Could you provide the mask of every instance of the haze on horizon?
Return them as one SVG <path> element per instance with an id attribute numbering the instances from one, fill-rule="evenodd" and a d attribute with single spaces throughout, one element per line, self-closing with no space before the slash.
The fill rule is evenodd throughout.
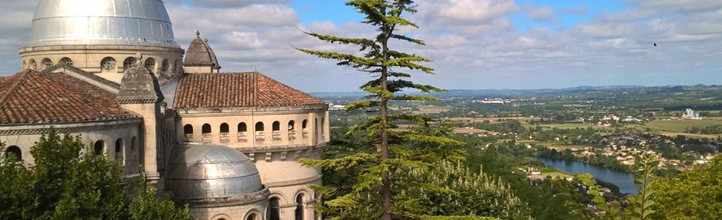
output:
<path id="1" fill-rule="evenodd" d="M 581 0 L 577 1 L 551 0 L 417 0 L 419 13 L 408 17 L 419 24 L 420 30 L 402 30 L 424 40 L 429 46 L 419 47 L 402 44 L 396 45 L 400 50 L 418 54 L 434 60 L 432 67 L 436 68 L 436 76 L 415 75 L 414 80 L 420 83 L 429 83 L 448 89 L 518 89 L 563 88 L 582 86 L 636 85 L 653 86 L 707 84 L 722 84 L 722 12 L 722 1 L 696 0 L 679 1 L 669 0 Z M 359 22 L 362 18 L 339 0 L 164 0 L 174 24 L 176 41 L 185 49 L 198 30 L 207 38 L 219 57 L 223 72 L 259 71 L 298 89 L 309 92 L 326 92 L 357 91 L 358 85 L 367 80 L 364 74 L 351 69 L 338 67 L 334 62 L 309 56 L 296 51 L 295 47 L 353 52 L 352 48 L 326 44 L 304 35 L 300 30 L 345 36 L 369 36 L 373 31 Z M 8 76 L 20 71 L 20 59 L 16 50 L 25 45 L 30 35 L 30 25 L 37 0 L 0 1 L 0 76 Z"/>

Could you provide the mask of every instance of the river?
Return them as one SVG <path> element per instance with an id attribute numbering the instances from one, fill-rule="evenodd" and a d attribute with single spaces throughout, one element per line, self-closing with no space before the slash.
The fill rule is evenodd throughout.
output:
<path id="1" fill-rule="evenodd" d="M 589 173 L 598 179 L 614 184 L 619 187 L 621 193 L 628 193 L 635 194 L 640 186 L 640 185 L 634 183 L 635 175 L 623 172 L 585 163 L 574 161 L 568 161 L 555 159 L 551 159 L 538 157 L 537 160 L 544 163 L 546 165 L 550 165 L 559 170 L 572 174 L 585 173 Z"/>

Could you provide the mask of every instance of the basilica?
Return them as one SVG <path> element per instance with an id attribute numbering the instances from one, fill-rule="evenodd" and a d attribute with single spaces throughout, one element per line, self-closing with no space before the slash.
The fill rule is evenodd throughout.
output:
<path id="1" fill-rule="evenodd" d="M 189 204 L 192 219 L 203 220 L 320 219 L 312 207 L 317 198 L 310 186 L 321 184 L 321 170 L 302 166 L 297 160 L 304 158 L 319 158 L 321 150 L 329 140 L 329 107 L 322 101 L 258 72 L 222 73 L 220 64 L 208 41 L 197 31 L 194 40 L 184 49 L 175 42 L 173 28 L 163 2 L 158 0 L 89 0 L 78 6 L 77 1 L 57 0 L 39 0 L 32 22 L 31 37 L 25 47 L 19 49 L 23 71 L 0 79 L 0 140 L 8 147 L 2 156 L 15 156 L 27 164 L 35 163 L 29 150 L 37 140 L 51 128 L 81 136 L 91 147 L 88 153 L 110 157 L 122 165 L 125 179 L 129 181 L 146 178 L 178 204 Z"/>

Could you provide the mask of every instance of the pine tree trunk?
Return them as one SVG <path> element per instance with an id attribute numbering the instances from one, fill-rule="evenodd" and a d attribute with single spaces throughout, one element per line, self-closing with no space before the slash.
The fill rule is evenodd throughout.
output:
<path id="1" fill-rule="evenodd" d="M 382 122 L 381 131 L 381 161 L 386 162 L 389 157 L 387 123 L 388 125 L 388 98 L 382 96 L 380 105 L 381 124 Z M 382 207 L 383 211 L 382 220 L 391 220 L 391 185 L 389 173 L 387 170 L 382 173 L 382 185 L 381 194 L 383 201 Z M 381 83 L 384 91 L 388 90 L 388 68 L 384 66 L 381 69 Z M 387 34 L 385 39 L 382 41 L 384 61 L 389 59 L 388 48 L 388 37 L 393 30 L 386 29 Z"/>

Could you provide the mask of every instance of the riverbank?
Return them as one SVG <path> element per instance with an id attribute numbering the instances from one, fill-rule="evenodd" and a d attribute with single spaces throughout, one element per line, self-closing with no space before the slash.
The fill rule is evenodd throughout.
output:
<path id="1" fill-rule="evenodd" d="M 569 178 L 572 178 L 576 175 L 569 173 L 565 172 L 557 169 L 552 166 L 546 166 L 543 168 L 539 170 L 542 172 L 542 176 L 548 176 L 552 178 L 553 179 L 557 179 L 557 178 L 565 180 Z M 602 180 L 595 177 L 595 181 L 602 187 L 610 189 L 611 192 L 617 195 L 623 195 L 620 191 L 619 187 L 613 183 Z"/>
<path id="2" fill-rule="evenodd" d="M 618 194 L 636 194 L 637 190 L 639 189 L 640 185 L 634 183 L 635 177 L 633 174 L 628 173 L 603 167 L 597 165 L 589 164 L 577 161 L 571 161 L 538 157 L 537 156 L 536 160 L 541 162 L 547 166 L 550 166 L 559 171 L 566 174 L 573 175 L 581 173 L 589 173 L 597 179 L 603 187 L 610 188 L 610 190 L 616 191 L 612 185 L 616 186 L 618 189 Z"/>
<path id="3" fill-rule="evenodd" d="M 545 158 L 562 160 L 571 161 L 575 161 L 595 165 L 610 169 L 628 173 L 633 173 L 633 169 L 632 166 L 626 165 L 621 163 L 615 158 L 602 155 L 595 155 L 591 156 L 581 157 L 574 156 L 571 151 L 566 151 L 560 152 L 553 149 L 545 149 L 547 148 L 537 151 L 537 156 Z"/>

